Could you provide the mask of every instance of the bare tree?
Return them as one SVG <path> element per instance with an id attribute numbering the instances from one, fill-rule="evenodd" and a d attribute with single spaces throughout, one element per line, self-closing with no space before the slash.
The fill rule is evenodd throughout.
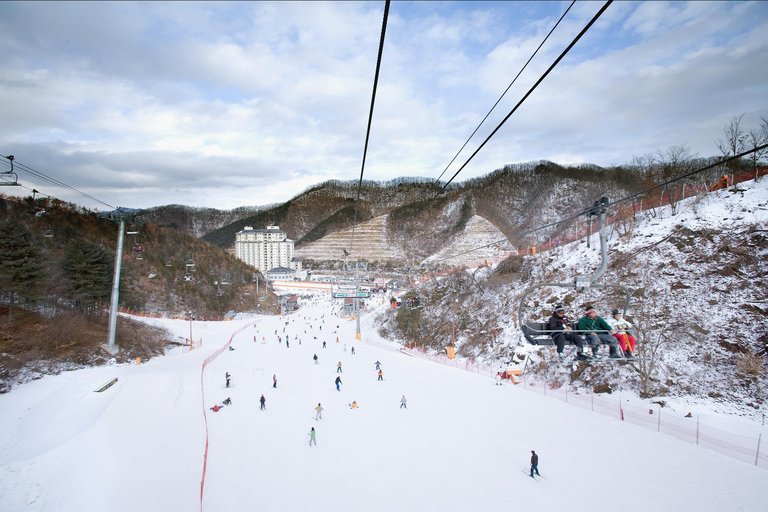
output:
<path id="1" fill-rule="evenodd" d="M 750 130 L 746 136 L 745 145 L 747 150 L 755 150 L 749 157 L 753 169 L 757 169 L 758 165 L 763 157 L 768 153 L 768 149 L 756 150 L 758 147 L 768 143 L 768 118 L 762 116 L 759 128 Z M 754 178 L 757 179 L 757 170 Z"/>
<path id="2" fill-rule="evenodd" d="M 657 159 L 660 170 L 660 177 L 663 181 L 667 181 L 677 178 L 694 170 L 694 159 L 698 157 L 698 154 L 692 153 L 690 149 L 686 144 L 672 146 L 664 151 L 657 150 Z M 679 184 L 671 184 L 665 188 L 669 198 L 669 203 L 672 209 L 672 215 L 677 214 L 677 206 L 680 200 L 684 198 L 684 183 L 677 182 Z"/>
<path id="3" fill-rule="evenodd" d="M 726 157 L 730 157 L 743 152 L 746 140 L 746 135 L 740 126 L 742 119 L 745 114 L 733 115 L 723 129 L 724 138 L 718 139 L 717 144 L 720 151 Z M 732 168 L 738 167 L 738 161 L 732 165 L 728 165 Z"/>

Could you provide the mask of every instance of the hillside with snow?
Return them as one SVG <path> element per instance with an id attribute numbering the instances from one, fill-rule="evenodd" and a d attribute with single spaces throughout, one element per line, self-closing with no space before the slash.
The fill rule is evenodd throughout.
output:
<path id="1" fill-rule="evenodd" d="M 648 430 L 506 384 L 497 387 L 489 376 L 467 373 L 364 343 L 389 344 L 377 335 L 370 316 L 364 320 L 363 343 L 355 341 L 355 322 L 339 320 L 329 300 L 320 298 L 291 316 L 238 318 L 231 322 L 192 322 L 193 337 L 203 342 L 196 350 L 177 349 L 141 365 L 126 364 L 76 370 L 26 383 L 0 396 L 0 511 L 228 511 L 252 510 L 275 511 L 483 511 L 506 508 L 553 511 L 644 510 L 756 511 L 765 509 L 766 469 Z M 187 336 L 191 324 L 180 320 L 147 320 L 169 328 L 177 336 Z M 531 449 L 538 453 L 541 479 L 528 476 Z M 233 403 L 215 413 L 210 408 L 229 397 Z M 308 446 L 308 434 L 315 427 L 317 446 Z M 374 362 L 381 361 L 383 381 L 377 379 Z M 117 383 L 103 392 L 94 392 L 116 377 Z M 322 420 L 315 420 L 317 403 L 324 407 Z M 261 395 L 266 398 L 266 411 L 258 409 Z M 231 388 L 225 388 L 225 372 L 231 375 Z M 756 431 L 754 423 L 737 425 Z M 408 408 L 399 407 L 404 394 Z M 333 385 L 341 377 L 340 391 Z"/>
<path id="2" fill-rule="evenodd" d="M 529 351 L 525 371 L 560 385 L 605 392 L 631 392 L 665 401 L 700 401 L 714 408 L 761 419 L 768 399 L 768 378 L 765 367 L 768 336 L 765 325 L 768 310 L 768 182 L 763 178 L 723 190 L 702 194 L 663 208 L 645 209 L 606 227 L 609 265 L 597 284 L 621 284 L 633 292 L 628 312 L 639 342 L 638 354 L 652 359 L 646 363 L 576 365 L 555 363 L 553 348 Z M 378 318 L 379 329 L 392 338 L 440 351 L 452 338 L 452 317 L 456 317 L 456 341 L 459 354 L 484 362 L 524 362 L 525 346 L 518 311 L 523 293 L 530 286 L 543 282 L 573 283 L 575 276 L 590 276 L 600 265 L 599 236 L 593 233 L 588 246 L 586 238 L 533 255 L 515 256 L 486 268 L 473 267 L 435 279 L 427 279 L 414 292 L 422 297 L 423 308 L 415 311 L 383 311 Z M 610 291 L 547 287 L 530 296 L 522 308 L 523 321 L 547 321 L 557 303 L 564 303 L 573 322 L 583 315 L 586 305 L 594 305 L 602 317 L 609 318 L 611 309 L 624 306 L 624 296 Z M 481 248 L 487 240 L 466 238 L 463 243 Z"/>

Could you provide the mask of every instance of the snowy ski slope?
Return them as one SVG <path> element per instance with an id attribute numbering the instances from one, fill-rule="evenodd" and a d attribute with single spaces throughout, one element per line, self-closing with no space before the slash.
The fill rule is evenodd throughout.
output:
<path id="1" fill-rule="evenodd" d="M 768 511 L 768 471 L 687 443 L 506 385 L 496 387 L 491 379 L 355 342 L 354 322 L 338 320 L 325 300 L 287 317 L 254 317 L 227 322 L 193 323 L 194 338 L 204 337 L 203 347 L 190 352 L 178 350 L 139 366 L 125 365 L 74 371 L 25 384 L 0 397 L 0 511 L 6 511 L 253 511 L 486 511 L 494 509 L 560 511 Z M 542 479 L 536 482 L 525 474 L 532 448 L 539 454 Z M 243 326 L 247 326 L 224 352 L 208 365 L 201 382 L 201 364 Z M 206 433 L 202 407 L 208 412 L 209 446 L 206 476 L 201 508 L 201 482 Z M 189 332 L 189 322 L 156 319 L 182 337 Z M 229 397 L 234 404 L 215 413 L 207 409 Z M 120 381 L 102 394 L 93 392 L 116 376 Z M 276 341 L 286 323 L 291 347 Z M 306 444 L 311 426 L 317 429 L 317 447 Z M 317 402 L 325 408 L 323 421 L 314 421 Z M 380 360 L 385 381 L 378 381 L 374 363 Z M 268 410 L 260 412 L 258 398 L 264 393 Z M 225 371 L 232 375 L 232 389 L 225 389 Z M 403 393 L 408 398 L 408 410 L 399 409 Z M 340 392 L 333 385 L 338 374 L 343 380 Z M 355 411 L 347 406 L 355 399 L 360 407 Z M 362 336 L 378 339 L 376 333 L 364 332 Z M 335 372 L 340 360 L 344 373 Z"/>

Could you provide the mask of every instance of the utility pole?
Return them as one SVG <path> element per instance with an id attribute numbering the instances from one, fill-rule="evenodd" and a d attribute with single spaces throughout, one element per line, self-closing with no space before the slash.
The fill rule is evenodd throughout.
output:
<path id="1" fill-rule="evenodd" d="M 456 304 L 459 300 L 454 297 L 452 303 L 452 337 L 451 346 L 455 348 L 455 322 Z"/>
<path id="2" fill-rule="evenodd" d="M 192 333 L 192 324 L 193 316 L 192 318 L 193 311 L 191 310 L 189 310 L 189 314 L 190 330 L 190 343 L 192 344 L 194 343 Z"/>
<path id="3" fill-rule="evenodd" d="M 115 266 L 111 298 L 108 338 L 107 344 L 101 347 L 114 356 L 118 353 L 119 349 L 115 344 L 117 312 L 119 297 L 119 287 L 123 246 L 123 241 L 125 229 L 125 221 L 121 215 L 119 225 L 117 247 L 115 261 Z"/>
<path id="4" fill-rule="evenodd" d="M 356 325 L 356 339 L 361 342 L 360 312 L 359 303 L 359 298 L 356 297 L 354 300 L 355 307 Z M 360 293 L 359 272 L 359 258 L 356 262 L 355 275 L 356 293 Z"/>

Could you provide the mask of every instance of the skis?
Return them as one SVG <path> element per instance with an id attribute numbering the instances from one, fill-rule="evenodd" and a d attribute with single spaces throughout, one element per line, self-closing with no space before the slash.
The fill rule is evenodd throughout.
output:
<path id="1" fill-rule="evenodd" d="M 531 469 L 525 470 L 527 469 L 521 469 L 521 470 L 525 475 L 533 480 L 535 480 L 540 483 L 541 483 L 541 478 L 545 478 L 540 475 L 536 475 L 533 477 L 531 477 L 530 470 Z M 537 480 L 536 476 L 540 477 Z"/>
<path id="2" fill-rule="evenodd" d="M 595 358 L 583 359 L 575 358 L 577 359 L 564 358 L 559 361 L 563 364 L 579 364 L 581 363 L 586 364 L 601 363 L 605 362 L 612 363 L 631 363 L 650 360 L 650 358 L 639 357 L 629 358 L 620 357 L 618 358 L 612 358 L 608 356 L 599 356 Z"/>

